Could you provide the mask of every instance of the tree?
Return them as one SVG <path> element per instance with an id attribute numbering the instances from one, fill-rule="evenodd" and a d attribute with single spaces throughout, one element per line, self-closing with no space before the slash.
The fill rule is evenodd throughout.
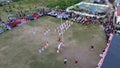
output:
<path id="1" fill-rule="evenodd" d="M 58 6 L 62 9 L 66 9 L 68 7 L 73 5 L 82 1 L 83 0 L 57 0 L 59 1 L 49 3 L 47 6 L 50 7 L 54 7 Z"/>
<path id="2" fill-rule="evenodd" d="M 113 4 L 115 0 L 109 0 L 110 3 Z"/>

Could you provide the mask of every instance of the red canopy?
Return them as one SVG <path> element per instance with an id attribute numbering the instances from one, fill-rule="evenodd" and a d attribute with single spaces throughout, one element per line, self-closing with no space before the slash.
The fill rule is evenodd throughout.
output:
<path id="1" fill-rule="evenodd" d="M 6 24 L 8 25 L 12 28 L 16 26 L 17 25 L 22 23 L 20 19 L 16 20 L 14 22 Z"/>
<path id="2" fill-rule="evenodd" d="M 13 28 L 17 25 L 14 23 L 8 23 L 7 25 L 11 27 L 12 28 Z"/>
<path id="3" fill-rule="evenodd" d="M 34 13 L 32 16 L 35 18 L 39 18 L 41 15 L 37 13 Z"/>
<path id="4" fill-rule="evenodd" d="M 22 23 L 20 19 L 17 20 L 12 23 L 15 23 L 17 25 Z"/>
<path id="5" fill-rule="evenodd" d="M 31 20 L 30 19 L 26 17 L 22 18 L 27 21 Z"/>

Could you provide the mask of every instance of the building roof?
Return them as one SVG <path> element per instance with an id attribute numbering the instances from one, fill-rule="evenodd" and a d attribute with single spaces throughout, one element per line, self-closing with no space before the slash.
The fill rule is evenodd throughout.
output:
<path id="1" fill-rule="evenodd" d="M 120 3 L 120 0 L 117 0 L 117 3 Z"/>
<path id="2" fill-rule="evenodd" d="M 12 0 L 0 0 L 0 2 L 12 2 Z"/>
<path id="3" fill-rule="evenodd" d="M 100 2 L 100 0 L 93 0 L 93 2 Z"/>
<path id="4" fill-rule="evenodd" d="M 117 8 L 117 16 L 120 16 L 120 4 Z"/>
<path id="5" fill-rule="evenodd" d="M 113 38 L 111 42 L 110 47 L 108 51 L 104 61 L 101 68 L 120 68 L 120 52 L 119 54 L 120 50 L 120 35 L 115 34 L 113 37 Z"/>

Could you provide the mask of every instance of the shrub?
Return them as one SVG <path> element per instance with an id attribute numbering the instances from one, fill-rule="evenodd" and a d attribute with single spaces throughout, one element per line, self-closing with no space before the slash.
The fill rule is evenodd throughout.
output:
<path id="1" fill-rule="evenodd" d="M 58 6 L 62 9 L 66 9 L 66 8 L 75 4 L 81 2 L 81 0 L 57 0 L 59 1 L 49 3 L 47 6 L 51 8 L 52 7 L 54 7 Z"/>
<path id="2" fill-rule="evenodd" d="M 113 4 L 115 0 L 109 0 L 110 3 Z"/>

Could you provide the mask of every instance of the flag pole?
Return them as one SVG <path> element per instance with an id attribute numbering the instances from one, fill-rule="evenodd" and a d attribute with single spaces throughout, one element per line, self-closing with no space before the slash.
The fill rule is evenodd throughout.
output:
<path id="1" fill-rule="evenodd" d="M 62 32 L 62 42 L 63 40 L 63 30 Z M 61 26 L 62 24 L 62 15 L 61 17 Z"/>

